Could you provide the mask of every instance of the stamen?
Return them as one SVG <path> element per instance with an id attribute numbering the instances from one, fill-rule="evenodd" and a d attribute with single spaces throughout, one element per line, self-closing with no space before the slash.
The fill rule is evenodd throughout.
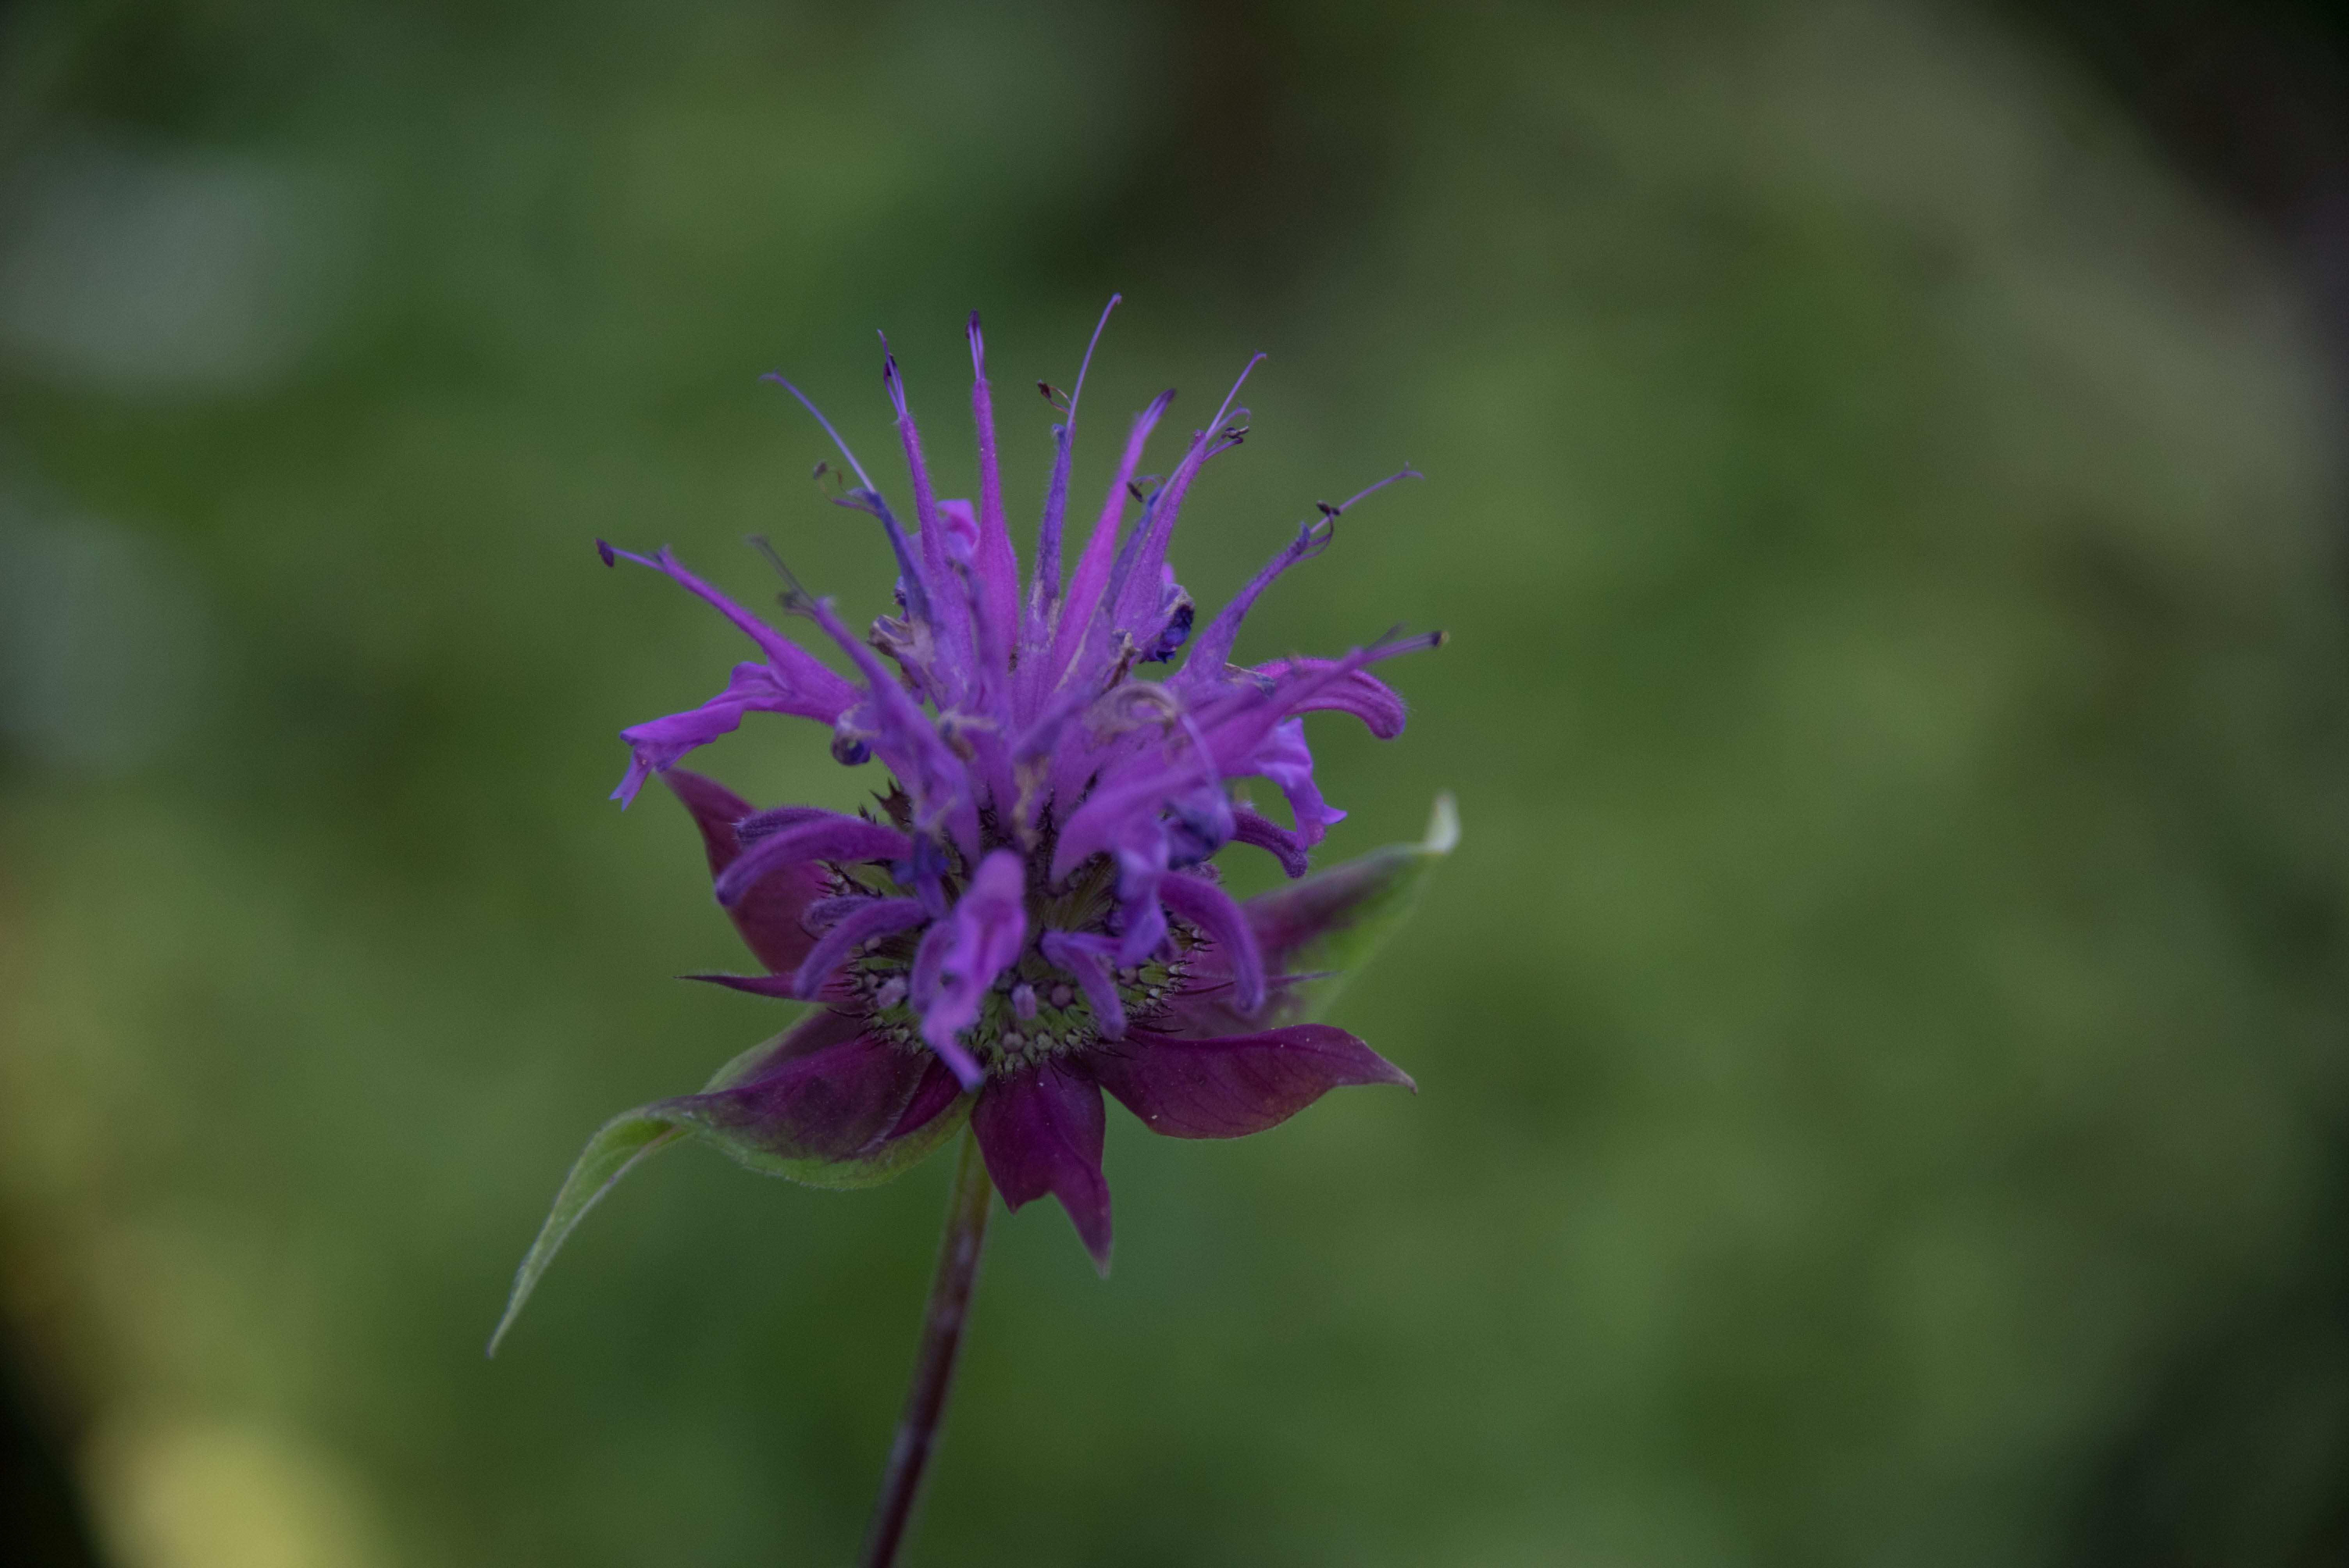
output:
<path id="1" fill-rule="evenodd" d="M 1122 301 L 1122 294 L 1113 294 L 1104 309 L 1089 343 L 1074 387 L 1070 395 L 1067 410 L 1069 421 L 1072 427 L 1078 400 L 1098 342 L 1111 315 Z"/>
<path id="2" fill-rule="evenodd" d="M 1077 406 L 1092 356 L 1110 315 L 1123 298 L 1114 294 L 1102 315 L 1088 345 L 1074 387 L 1062 404 L 1049 383 L 1038 382 L 1046 397 L 1064 418 L 1055 431 L 1056 456 L 1038 531 L 1036 553 L 1029 595 L 1029 635 L 1040 645 L 1052 604 L 1061 597 L 1062 540 Z"/>
<path id="3" fill-rule="evenodd" d="M 876 490 L 871 480 L 836 429 L 817 407 L 798 388 L 779 373 L 771 371 L 760 377 L 781 387 L 794 397 L 830 437 L 857 477 L 863 488 L 867 490 Z"/>
<path id="4" fill-rule="evenodd" d="M 812 601 L 812 597 L 763 534 L 745 535 L 743 542 L 761 553 L 787 584 L 787 592 L 778 599 L 786 609 L 797 612 L 801 605 Z M 818 473 L 824 470 L 828 465 L 819 463 Z"/>
<path id="5" fill-rule="evenodd" d="M 1333 509 L 1326 503 L 1318 503 L 1326 515 L 1335 517 L 1373 494 L 1404 479 L 1423 480 L 1425 475 L 1406 466 L 1404 469 L 1372 484 Z"/>

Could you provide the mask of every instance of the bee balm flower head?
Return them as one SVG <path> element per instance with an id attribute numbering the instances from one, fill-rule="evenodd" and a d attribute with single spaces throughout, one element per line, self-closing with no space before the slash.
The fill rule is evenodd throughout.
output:
<path id="1" fill-rule="evenodd" d="M 1273 1127 L 1336 1086 L 1412 1081 L 1356 1037 L 1309 1019 L 1407 906 L 1424 871 L 1456 836 L 1446 800 L 1428 838 L 1308 878 L 1309 854 L 1340 817 L 1318 789 L 1301 716 L 1348 713 L 1385 739 L 1402 731 L 1405 706 L 1372 668 L 1442 636 L 1393 637 L 1330 657 L 1230 663 L 1242 621 L 1277 578 L 1329 546 L 1345 510 L 1409 469 L 1309 521 L 1204 629 L 1168 559 L 1174 526 L 1199 472 L 1247 434 L 1237 387 L 1154 489 L 1135 476 L 1172 392 L 1134 418 L 1103 503 L 1071 568 L 1061 553 L 1080 377 L 1062 411 L 1032 570 L 1023 584 L 1001 498 L 983 342 L 976 314 L 969 322 L 979 493 L 975 502 L 936 498 L 904 382 L 885 346 L 885 378 L 910 478 L 910 528 L 843 444 L 854 485 L 838 501 L 872 516 L 894 550 L 896 610 L 860 635 L 794 581 L 781 601 L 854 672 L 847 676 L 689 572 L 666 548 L 649 556 L 597 545 L 607 565 L 625 559 L 661 573 L 726 615 L 759 650 L 708 703 L 624 731 L 633 759 L 615 795 L 625 804 L 658 775 L 698 823 L 717 895 L 765 973 L 698 977 L 815 1007 L 792 1028 L 728 1066 L 701 1093 L 659 1101 L 608 1123 L 583 1155 L 518 1280 L 507 1323 L 578 1217 L 638 1158 L 685 1135 L 714 1142 L 750 1167 L 830 1187 L 866 1185 L 897 1173 L 968 1122 L 1009 1206 L 1053 1194 L 1104 1272 L 1112 1246 L 1110 1196 L 1102 1171 L 1105 1090 L 1156 1131 L 1179 1137 L 1235 1137 Z M 888 770 L 874 808 L 854 816 L 796 805 L 761 810 L 677 763 L 755 712 L 782 713 L 828 726 L 836 759 Z M 1293 882 L 1242 903 L 1221 887 L 1215 857 L 1235 842 L 1274 855 Z M 1285 799 L 1288 826 L 1250 804 L 1234 783 L 1257 779 Z"/>

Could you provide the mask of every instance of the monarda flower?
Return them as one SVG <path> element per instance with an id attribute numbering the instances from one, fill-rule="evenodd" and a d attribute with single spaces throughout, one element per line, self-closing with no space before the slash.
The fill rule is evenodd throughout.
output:
<path id="1" fill-rule="evenodd" d="M 1174 529 L 1197 477 L 1247 434 L 1238 384 L 1163 480 L 1137 475 L 1171 391 L 1138 415 L 1073 568 L 1062 552 L 1078 396 L 1043 388 L 1062 416 L 1030 577 L 1024 584 L 1004 511 L 980 325 L 969 321 L 978 488 L 976 502 L 936 498 L 905 385 L 885 345 L 884 378 L 910 476 L 910 529 L 812 402 L 783 382 L 832 437 L 855 481 L 836 501 L 871 516 L 895 552 L 896 610 L 860 634 L 785 572 L 781 608 L 808 621 L 854 672 L 845 676 L 690 572 L 665 548 L 648 557 L 597 543 L 607 565 L 625 559 L 660 573 L 725 614 L 758 650 L 707 703 L 623 731 L 633 758 L 615 795 L 624 805 L 657 775 L 696 820 L 720 903 L 764 973 L 695 977 L 812 1007 L 798 1024 L 724 1068 L 704 1090 L 629 1111 L 600 1130 L 580 1160 L 517 1279 L 507 1323 L 577 1219 L 636 1160 L 684 1136 L 713 1143 L 752 1169 L 836 1189 L 888 1180 L 968 1126 L 965 1176 L 999 1188 L 1010 1208 L 1052 1194 L 1104 1274 L 1112 1247 L 1111 1197 L 1102 1172 L 1105 1091 L 1163 1135 L 1226 1139 L 1270 1129 L 1336 1087 L 1413 1081 L 1350 1032 L 1310 1020 L 1403 912 L 1456 832 L 1445 800 L 1427 838 L 1309 877 L 1309 852 L 1340 817 L 1318 789 L 1302 716 L 1350 714 L 1383 739 L 1404 728 L 1405 705 L 1372 667 L 1443 638 L 1393 635 L 1329 658 L 1293 656 L 1246 667 L 1230 662 L 1243 620 L 1277 579 L 1329 546 L 1346 510 L 1409 469 L 1306 521 L 1234 600 L 1202 626 L 1168 560 Z M 792 804 L 761 810 L 677 763 L 755 712 L 787 714 L 828 727 L 834 758 L 888 769 L 874 807 L 855 816 Z M 1215 857 L 1234 843 L 1272 855 L 1293 882 L 1242 903 L 1223 889 Z M 1250 802 L 1241 781 L 1260 780 L 1285 801 L 1287 823 Z"/>

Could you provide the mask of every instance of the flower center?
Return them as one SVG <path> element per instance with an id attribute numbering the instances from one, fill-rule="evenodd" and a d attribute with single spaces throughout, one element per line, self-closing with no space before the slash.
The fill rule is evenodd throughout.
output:
<path id="1" fill-rule="evenodd" d="M 1094 1010 L 1073 975 L 1044 960 L 1032 944 L 986 994 L 978 1022 L 961 1037 L 975 1059 L 994 1077 L 1095 1045 L 1102 1037 Z M 870 944 L 852 959 L 843 973 L 867 1013 L 871 1032 L 912 1051 L 926 1051 L 919 1016 L 911 1004 L 910 969 L 920 933 Z M 1172 929 L 1176 955 L 1112 971 L 1130 1025 L 1158 1010 L 1188 974 L 1195 934 L 1176 923 Z"/>
<path id="2" fill-rule="evenodd" d="M 1061 884 L 1049 885 L 1042 880 L 1053 849 L 1049 827 L 1040 846 L 1024 856 L 1029 865 L 1028 940 L 1019 957 L 985 993 L 978 1020 L 960 1037 L 965 1047 L 989 1075 L 999 1076 L 1094 1045 L 1103 1037 L 1095 1010 L 1076 976 L 1043 957 L 1039 943 L 1045 930 L 1108 933 L 1114 903 L 1115 873 L 1106 855 L 1093 857 Z M 913 995 L 912 967 L 928 925 L 867 942 L 857 949 L 840 972 L 867 1016 L 869 1032 L 915 1052 L 927 1051 Z M 1145 1023 L 1181 987 L 1206 938 L 1189 923 L 1170 916 L 1162 952 L 1141 964 L 1111 970 L 1128 1025 Z M 913 896 L 888 874 L 869 865 L 833 867 L 835 892 L 890 897 Z M 965 872 L 959 854 L 949 848 L 946 873 L 949 899 L 958 896 Z"/>

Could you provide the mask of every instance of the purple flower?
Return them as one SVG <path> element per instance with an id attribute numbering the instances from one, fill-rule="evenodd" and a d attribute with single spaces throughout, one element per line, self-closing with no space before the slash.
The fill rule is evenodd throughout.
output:
<path id="1" fill-rule="evenodd" d="M 895 356 L 883 372 L 912 481 L 910 529 L 843 443 L 854 486 L 837 500 L 874 519 L 895 553 L 897 610 L 860 635 L 792 579 L 782 606 L 810 621 L 855 671 L 850 679 L 684 568 L 669 552 L 599 552 L 658 571 L 727 615 L 759 652 L 701 707 L 624 730 L 633 759 L 615 795 L 625 804 L 660 776 L 698 824 L 717 895 L 765 973 L 695 976 L 760 995 L 817 1004 L 803 1020 L 723 1069 L 704 1091 L 629 1111 L 599 1132 L 574 1171 L 518 1280 L 508 1323 L 571 1226 L 638 1158 L 688 1134 L 715 1143 L 751 1168 L 837 1188 L 893 1177 L 968 1123 L 1009 1206 L 1056 1196 L 1103 1273 L 1112 1244 L 1110 1194 L 1102 1171 L 1105 1090 L 1158 1133 L 1230 1138 L 1272 1128 L 1337 1086 L 1413 1081 L 1350 1033 L 1309 1020 L 1413 902 L 1424 872 L 1457 836 L 1446 799 L 1428 837 L 1307 878 L 1309 852 L 1339 819 L 1317 788 L 1301 715 L 1346 712 L 1383 739 L 1402 732 L 1405 705 L 1371 668 L 1442 636 L 1391 637 L 1330 659 L 1292 657 L 1245 668 L 1228 662 L 1243 619 L 1276 578 L 1328 547 L 1347 507 L 1326 504 L 1204 628 L 1167 560 L 1174 526 L 1200 470 L 1247 436 L 1237 385 L 1163 480 L 1135 477 L 1171 391 L 1135 418 L 1102 508 L 1071 570 L 1061 555 L 1078 391 L 1046 394 L 1063 415 L 1031 573 L 1023 585 L 1004 512 L 979 321 L 969 325 L 979 493 L 976 502 L 937 499 Z M 855 817 L 802 806 L 760 810 L 678 762 L 758 710 L 827 724 L 834 758 L 850 766 L 878 760 L 892 775 L 874 809 Z M 1214 856 L 1234 841 L 1269 852 L 1295 882 L 1242 903 L 1223 891 Z M 1284 799 L 1290 826 L 1251 805 L 1234 782 L 1255 779 Z"/>

